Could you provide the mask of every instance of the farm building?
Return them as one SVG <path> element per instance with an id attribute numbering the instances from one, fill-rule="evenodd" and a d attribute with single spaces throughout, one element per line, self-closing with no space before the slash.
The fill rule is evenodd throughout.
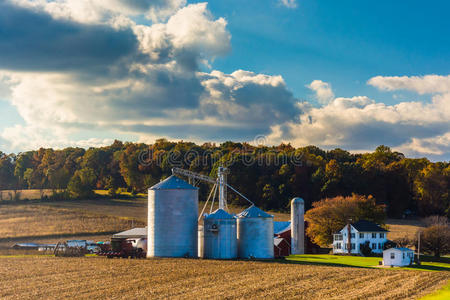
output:
<path id="1" fill-rule="evenodd" d="M 414 260 L 414 251 L 408 248 L 389 248 L 391 249 L 384 250 L 383 253 L 383 265 L 388 266 L 408 266 L 412 264 Z"/>
<path id="2" fill-rule="evenodd" d="M 291 246 L 291 221 L 280 222 L 274 221 L 274 252 L 276 257 L 281 257 L 289 255 L 292 253 Z M 311 241 L 309 237 L 305 235 L 304 238 L 304 254 L 328 254 L 331 249 L 329 248 L 322 248 L 316 244 Z M 304 228 L 308 228 L 308 224 L 305 220 L 304 224 Z M 285 241 L 276 240 L 281 238 Z M 277 253 L 281 253 L 284 255 L 277 255 Z"/>
<path id="3" fill-rule="evenodd" d="M 141 238 L 147 238 L 147 228 L 135 228 L 114 234 L 112 237 L 114 239 L 121 239 L 136 238 L 134 239 Z"/>
<path id="4" fill-rule="evenodd" d="M 360 254 L 360 249 L 361 245 L 368 243 L 373 253 L 382 253 L 384 245 L 387 241 L 387 230 L 372 222 L 365 220 L 361 220 L 355 223 L 348 224 L 342 228 L 339 232 L 333 235 L 333 253 L 336 254 L 346 253 L 351 254 Z"/>

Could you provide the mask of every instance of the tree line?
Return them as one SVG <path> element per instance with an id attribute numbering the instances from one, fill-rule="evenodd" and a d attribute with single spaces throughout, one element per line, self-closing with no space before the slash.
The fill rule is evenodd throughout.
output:
<path id="1" fill-rule="evenodd" d="M 135 143 L 116 141 L 110 146 L 86 149 L 69 147 L 61 150 L 43 149 L 13 154 L 0 153 L 0 189 L 52 189 L 56 191 L 66 191 L 66 196 L 74 198 L 93 197 L 94 189 L 107 189 L 112 197 L 121 188 L 133 193 L 144 192 L 149 187 L 171 174 L 172 167 L 178 167 L 215 177 L 218 166 L 223 165 L 229 168 L 228 182 L 263 209 L 284 211 L 289 209 L 289 202 L 292 197 L 303 197 L 307 209 L 322 199 L 355 194 L 373 197 L 377 204 L 384 205 L 388 217 L 401 217 L 407 214 L 416 214 L 420 216 L 437 215 L 449 215 L 450 162 L 432 162 L 425 158 L 415 159 L 405 157 L 402 153 L 396 152 L 385 146 L 379 146 L 372 153 L 354 154 L 341 149 L 324 150 L 314 146 L 295 148 L 288 144 L 273 146 L 255 146 L 245 143 L 226 142 L 219 145 L 208 143 L 200 145 L 190 142 L 172 142 L 161 138 L 153 144 Z M 246 201 L 230 191 L 228 195 L 229 204 L 244 205 Z M 210 188 L 201 182 L 200 197 L 206 198 Z"/>

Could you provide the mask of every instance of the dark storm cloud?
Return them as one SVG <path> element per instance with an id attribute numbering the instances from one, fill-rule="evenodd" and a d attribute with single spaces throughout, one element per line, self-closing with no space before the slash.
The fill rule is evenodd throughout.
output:
<path id="1" fill-rule="evenodd" d="M 99 25 L 87 25 L 66 21 L 53 19 L 50 15 L 42 12 L 37 12 L 2 2 L 0 6 L 0 69 L 42 71 L 54 71 L 104 68 L 119 61 L 124 57 L 136 54 L 138 46 L 136 37 L 131 30 L 115 30 L 110 27 Z"/>

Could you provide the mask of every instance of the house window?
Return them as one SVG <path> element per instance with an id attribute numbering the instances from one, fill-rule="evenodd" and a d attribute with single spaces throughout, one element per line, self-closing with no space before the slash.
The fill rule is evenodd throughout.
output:
<path id="1" fill-rule="evenodd" d="M 384 238 L 384 233 L 380 233 L 379 236 L 380 238 Z"/>
<path id="2" fill-rule="evenodd" d="M 376 243 L 372 243 L 372 250 L 376 249 Z"/>
<path id="3" fill-rule="evenodd" d="M 347 243 L 344 244 L 344 249 L 347 250 L 348 246 L 347 248 Z"/>
<path id="4" fill-rule="evenodd" d="M 395 259 L 395 253 L 391 253 L 390 256 L 391 259 Z"/>
<path id="5" fill-rule="evenodd" d="M 382 249 L 383 247 L 382 243 L 378 243 L 378 249 Z"/>
<path id="6" fill-rule="evenodd" d="M 405 259 L 405 253 L 403 253 L 403 259 Z"/>
<path id="7" fill-rule="evenodd" d="M 372 233 L 372 238 L 376 238 L 376 233 Z"/>
<path id="8" fill-rule="evenodd" d="M 341 234 L 335 234 L 334 237 L 335 242 L 336 241 L 340 241 L 344 239 L 343 238 Z"/>
<path id="9" fill-rule="evenodd" d="M 355 233 L 351 233 L 351 238 L 355 238 Z"/>
<path id="10" fill-rule="evenodd" d="M 351 249 L 354 250 L 355 248 L 355 244 L 353 243 L 351 243 Z"/>
<path id="11" fill-rule="evenodd" d="M 359 236 L 362 240 L 364 237 L 364 233 L 360 233 Z"/>
<path id="12" fill-rule="evenodd" d="M 337 243 L 336 245 L 336 249 L 341 249 L 341 243 Z"/>

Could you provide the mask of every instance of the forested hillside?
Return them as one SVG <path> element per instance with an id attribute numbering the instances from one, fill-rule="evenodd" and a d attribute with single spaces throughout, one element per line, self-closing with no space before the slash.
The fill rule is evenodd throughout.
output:
<path id="1" fill-rule="evenodd" d="M 256 147 L 245 143 L 226 142 L 220 145 L 208 143 L 198 145 L 188 142 L 172 142 L 162 139 L 151 145 L 140 143 L 124 143 L 117 141 L 106 147 L 85 149 L 79 148 L 68 148 L 61 150 L 43 149 L 15 154 L 7 154 L 0 152 L 0 189 L 11 189 L 15 190 L 32 188 L 43 189 L 67 190 L 66 197 L 80 198 L 91 197 L 93 189 L 108 189 L 112 196 L 120 188 L 133 192 L 142 192 L 161 179 L 170 175 L 172 167 L 180 167 L 204 174 L 214 176 L 218 166 L 223 165 L 229 168 L 228 182 L 264 209 L 286 210 L 292 197 L 299 196 L 305 199 L 308 209 L 314 201 L 339 195 L 346 196 L 355 193 L 363 195 L 372 195 L 378 203 L 386 204 L 388 217 L 401 217 L 407 210 L 422 216 L 437 214 L 449 214 L 450 163 L 446 162 L 431 162 L 426 159 L 411 159 L 385 146 L 379 146 L 373 153 L 353 154 L 341 149 L 326 151 L 313 146 L 297 148 L 284 144 L 272 147 L 260 146 Z M 236 195 L 230 192 L 228 198 L 231 203 L 244 204 Z M 202 198 L 208 192 L 208 188 L 202 188 L 201 193 Z"/>

